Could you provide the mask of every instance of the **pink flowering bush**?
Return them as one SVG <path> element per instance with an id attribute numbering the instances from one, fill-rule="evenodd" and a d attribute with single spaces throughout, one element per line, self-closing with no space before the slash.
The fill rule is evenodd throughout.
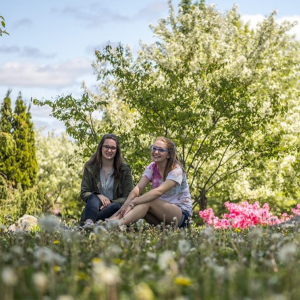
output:
<path id="1" fill-rule="evenodd" d="M 293 208 L 291 209 L 294 214 L 296 215 L 300 215 L 300 204 L 296 204 L 298 205 L 296 207 L 298 208 L 294 209 Z"/>
<path id="2" fill-rule="evenodd" d="M 279 224 L 286 221 L 290 220 L 294 216 L 283 213 L 280 219 L 278 216 L 274 216 L 270 211 L 269 204 L 265 203 L 261 208 L 258 200 L 254 204 L 250 204 L 246 201 L 237 204 L 235 203 L 225 202 L 225 206 L 228 208 L 229 213 L 223 215 L 223 218 L 221 219 L 215 216 L 213 210 L 210 208 L 199 212 L 200 217 L 202 217 L 205 223 L 212 226 L 217 229 L 236 228 L 243 229 L 247 228 L 251 226 L 262 225 L 272 225 Z M 296 215 L 300 215 L 300 204 L 297 204 L 297 208 L 291 211 Z"/>

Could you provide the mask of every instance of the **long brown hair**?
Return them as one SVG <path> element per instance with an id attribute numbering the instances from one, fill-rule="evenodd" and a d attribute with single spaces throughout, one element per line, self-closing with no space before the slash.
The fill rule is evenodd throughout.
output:
<path id="1" fill-rule="evenodd" d="M 185 171 L 181 163 L 180 162 L 176 153 L 176 147 L 174 142 L 167 138 L 163 136 L 162 136 L 155 138 L 155 141 L 160 141 L 164 142 L 167 146 L 169 156 L 164 172 L 163 176 L 163 180 L 165 181 L 168 174 L 171 171 L 177 166 L 175 165 L 179 165 L 182 169 L 185 173 Z"/>
<path id="2" fill-rule="evenodd" d="M 95 176 L 100 173 L 101 167 L 102 169 L 102 147 L 106 139 L 111 139 L 115 141 L 117 149 L 116 150 L 116 154 L 114 158 L 113 169 L 114 167 L 114 176 L 116 179 L 120 177 L 120 171 L 123 160 L 121 153 L 121 150 L 119 140 L 117 136 L 113 134 L 104 134 L 99 143 L 96 151 L 91 157 L 85 164 L 85 168 L 87 166 L 93 166 L 93 172 Z"/>

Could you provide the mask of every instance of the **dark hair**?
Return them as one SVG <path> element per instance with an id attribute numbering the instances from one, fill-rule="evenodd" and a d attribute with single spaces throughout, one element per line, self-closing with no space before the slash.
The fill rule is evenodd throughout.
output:
<path id="1" fill-rule="evenodd" d="M 104 134 L 99 143 L 96 151 L 91 157 L 85 164 L 85 168 L 87 166 L 93 166 L 94 168 L 93 172 L 95 176 L 96 175 L 99 174 L 102 167 L 102 147 L 106 139 L 111 139 L 115 141 L 117 147 L 113 165 L 114 171 L 114 177 L 119 179 L 120 175 L 120 171 L 123 160 L 121 153 L 121 150 L 119 140 L 117 136 L 113 134 Z"/>
<path id="2" fill-rule="evenodd" d="M 181 163 L 180 162 L 176 153 L 176 147 L 174 142 L 167 138 L 162 136 L 155 138 L 155 141 L 160 141 L 164 142 L 167 146 L 169 157 L 167 161 L 166 167 L 164 171 L 163 178 L 164 182 L 165 181 L 168 174 L 168 173 L 176 167 L 176 165 L 179 165 L 182 169 L 185 173 L 185 171 Z"/>

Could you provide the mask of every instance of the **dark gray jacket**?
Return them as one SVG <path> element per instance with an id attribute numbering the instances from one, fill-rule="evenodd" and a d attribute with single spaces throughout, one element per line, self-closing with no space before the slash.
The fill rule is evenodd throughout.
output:
<path id="1" fill-rule="evenodd" d="M 119 180 L 114 179 L 113 192 L 113 202 L 115 202 L 123 204 L 127 198 L 129 194 L 133 188 L 133 182 L 131 170 L 129 165 L 122 163 L 121 168 L 120 176 Z M 93 172 L 93 166 L 85 166 L 81 186 L 81 191 L 80 196 L 83 201 L 86 202 L 88 197 L 92 194 L 101 194 L 101 189 L 100 174 L 94 175 Z"/>

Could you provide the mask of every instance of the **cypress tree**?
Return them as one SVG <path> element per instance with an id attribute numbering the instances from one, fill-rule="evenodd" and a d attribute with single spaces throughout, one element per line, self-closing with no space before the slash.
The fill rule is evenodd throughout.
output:
<path id="1" fill-rule="evenodd" d="M 31 116 L 30 112 L 26 110 L 26 107 L 21 94 L 20 92 L 16 101 L 14 113 L 13 118 L 13 134 L 16 145 L 15 162 L 13 178 L 16 183 L 21 183 L 22 187 L 26 189 L 32 186 L 35 182 L 37 174 L 37 164 L 35 147 L 34 142 L 35 142 L 33 129 L 33 125 L 31 121 Z"/>
<path id="2" fill-rule="evenodd" d="M 0 117 L 0 129 L 2 132 L 11 133 L 12 129 L 12 117 L 11 98 L 10 99 L 11 90 L 9 89 L 3 101 L 1 106 Z"/>
<path id="3" fill-rule="evenodd" d="M 12 118 L 11 97 L 10 99 L 11 90 L 8 90 L 6 95 L 2 103 L 0 113 L 0 171 L 1 175 L 7 180 L 12 180 L 12 176 L 14 169 L 14 161 L 15 143 L 12 134 Z"/>

